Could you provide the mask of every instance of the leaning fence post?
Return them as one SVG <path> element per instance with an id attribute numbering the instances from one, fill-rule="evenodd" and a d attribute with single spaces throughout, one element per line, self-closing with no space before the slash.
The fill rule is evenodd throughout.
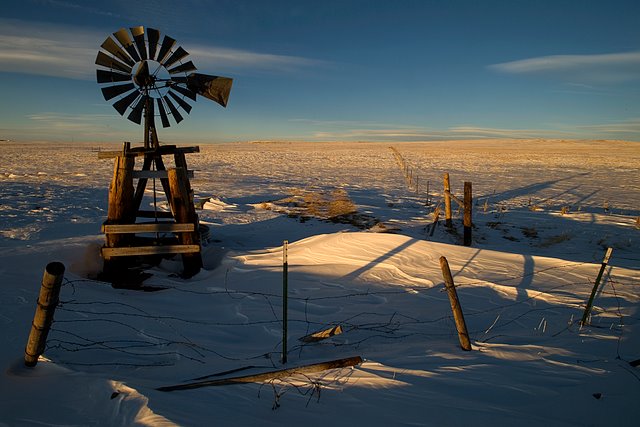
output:
<path id="1" fill-rule="evenodd" d="M 458 334 L 461 348 L 464 350 L 469 351 L 472 349 L 463 314 L 459 301 L 447 259 L 443 255 L 440 258 L 440 264 L 446 287 Z"/>
<path id="2" fill-rule="evenodd" d="M 463 219 L 464 229 L 463 242 L 464 246 L 471 246 L 472 240 L 472 182 L 464 182 L 464 200 L 463 198 L 464 215 Z"/>
<path id="3" fill-rule="evenodd" d="M 282 363 L 285 364 L 287 363 L 287 353 L 288 311 L 288 253 L 288 242 L 286 239 L 283 243 L 283 303 L 282 326 L 283 330 L 282 345 Z"/>
<path id="4" fill-rule="evenodd" d="M 39 357 L 44 351 L 49 330 L 53 320 L 54 312 L 59 300 L 59 295 L 65 269 L 64 265 L 59 262 L 52 262 L 46 266 L 41 286 L 36 309 L 25 352 L 25 365 L 29 367 L 34 367 L 37 363 Z"/>
<path id="5" fill-rule="evenodd" d="M 581 321 L 581 325 L 586 325 L 589 317 L 593 304 L 594 299 L 598 288 L 604 272 L 606 268 L 612 253 L 613 248 L 609 247 L 606 252 L 599 271 L 598 275 L 596 279 L 586 307 Z"/>
<path id="6" fill-rule="evenodd" d="M 448 172 L 444 174 L 444 191 L 445 213 L 445 225 L 448 229 L 452 227 L 452 215 L 451 204 L 450 181 L 449 174 Z"/>

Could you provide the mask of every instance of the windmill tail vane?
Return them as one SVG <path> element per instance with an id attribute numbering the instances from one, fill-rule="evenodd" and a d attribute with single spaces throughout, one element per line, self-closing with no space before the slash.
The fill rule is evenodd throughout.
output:
<path id="1" fill-rule="evenodd" d="M 165 35 L 160 39 L 161 33 L 156 29 L 139 26 L 128 29 L 122 28 L 106 38 L 98 52 L 95 62 L 99 67 L 95 73 L 105 100 L 111 102 L 120 115 L 125 116 L 134 123 L 141 124 L 144 117 L 145 135 L 145 147 L 149 146 L 150 134 L 154 147 L 158 146 L 154 117 L 159 116 L 163 129 L 171 126 L 170 116 L 176 124 L 183 120 L 183 113 L 189 114 L 192 108 L 190 101 L 196 101 L 197 95 L 210 99 L 226 108 L 232 84 L 231 78 L 210 75 L 194 72 L 198 70 L 191 60 L 187 60 L 189 53 L 177 44 L 175 39 Z"/>

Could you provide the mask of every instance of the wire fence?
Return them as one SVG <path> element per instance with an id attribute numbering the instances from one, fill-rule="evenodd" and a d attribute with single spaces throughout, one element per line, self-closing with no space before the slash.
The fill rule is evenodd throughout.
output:
<path id="1" fill-rule="evenodd" d="M 47 345 L 47 354 L 63 364 L 90 367 L 162 367 L 185 363 L 201 365 L 220 362 L 235 363 L 240 362 L 275 367 L 279 362 L 281 340 L 276 333 L 282 325 L 281 313 L 282 295 L 277 292 L 265 292 L 254 289 L 230 289 L 225 281 L 224 288 L 187 289 L 184 285 L 168 285 L 157 293 L 132 292 L 140 297 L 123 302 L 123 294 L 118 292 L 100 293 L 97 300 L 94 292 L 85 292 L 82 287 L 102 282 L 82 280 L 66 280 Z M 593 285 L 587 279 L 572 281 L 561 280 L 557 285 L 545 285 L 539 290 L 530 289 L 521 295 L 505 296 L 491 290 L 487 284 L 517 288 L 513 283 L 528 277 L 548 273 L 558 277 L 582 264 L 568 263 L 525 274 L 506 277 L 499 280 L 472 280 L 457 285 L 470 336 L 476 344 L 522 342 L 556 344 L 562 339 L 578 339 L 593 329 L 616 340 L 615 355 L 620 358 L 624 330 L 638 322 L 638 316 L 626 296 L 637 295 L 638 284 L 626 277 L 618 278 L 611 271 L 600 293 L 588 328 L 580 329 L 579 320 L 585 301 L 575 300 Z M 457 332 L 443 286 L 409 288 L 389 285 L 365 290 L 332 292 L 328 290 L 299 292 L 289 296 L 291 307 L 288 323 L 292 338 L 298 338 L 320 330 L 340 325 L 343 333 L 318 342 L 298 341 L 288 349 L 288 354 L 300 357 L 349 351 L 375 355 L 399 341 L 409 345 L 421 343 L 431 345 L 445 340 L 455 346 Z M 161 303 L 157 307 L 148 299 L 168 292 L 177 303 L 180 293 L 193 294 L 199 302 L 210 297 L 211 309 L 204 312 L 173 304 L 171 310 Z M 236 322 L 223 308 L 235 305 L 243 305 L 247 316 Z"/>

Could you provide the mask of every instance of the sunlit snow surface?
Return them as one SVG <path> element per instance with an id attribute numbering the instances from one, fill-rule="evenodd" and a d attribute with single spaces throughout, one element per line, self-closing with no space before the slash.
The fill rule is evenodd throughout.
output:
<path id="1" fill-rule="evenodd" d="M 0 387 L 0 425 L 489 425 L 636 425 L 640 392 L 640 370 L 627 363 L 640 358 L 638 307 L 640 296 L 640 183 L 640 143 L 538 140 L 412 143 L 243 143 L 200 146 L 201 153 L 188 155 L 201 222 L 210 226 L 212 240 L 203 250 L 205 269 L 188 281 L 178 278 L 179 258 L 149 269 L 153 275 L 145 284 L 167 288 L 156 292 L 122 291 L 91 279 L 101 270 L 99 226 L 105 218 L 113 160 L 99 160 L 95 149 L 118 149 L 119 145 L 101 146 L 3 143 L 0 161 L 0 320 L 2 341 Z M 56 259 L 66 264 L 65 283 L 45 357 L 34 369 L 23 368 L 21 361 L 45 264 Z M 235 385 L 164 393 L 154 389 L 239 368 L 235 373 L 208 379 L 255 373 L 358 355 L 367 360 L 360 366 L 263 384 Z M 298 216 L 292 205 L 272 205 L 294 195 L 301 197 L 345 191 L 361 215 L 379 224 L 371 229 Z M 442 173 L 450 172 L 453 193 L 461 197 L 464 180 L 474 183 L 474 226 L 472 247 L 461 247 L 461 214 L 454 203 L 454 232 L 447 232 L 441 223 L 429 237 L 434 208 L 442 202 Z M 438 263 L 446 255 L 454 276 L 474 350 L 461 351 Z M 289 240 L 289 363 L 281 365 L 282 313 L 282 241 Z M 577 324 L 608 246 L 615 248 L 589 327 Z M 339 324 L 344 332 L 319 343 L 303 343 L 297 338 Z M 389 146 L 395 147 L 412 168 L 410 187 Z M 143 203 L 151 208 L 154 200 L 151 182 Z M 159 196 L 155 205 L 164 210 L 167 203 Z"/>

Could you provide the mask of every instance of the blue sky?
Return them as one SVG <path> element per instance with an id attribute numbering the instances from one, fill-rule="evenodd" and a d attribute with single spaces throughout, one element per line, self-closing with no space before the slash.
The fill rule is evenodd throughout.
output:
<path id="1" fill-rule="evenodd" d="M 200 97 L 184 122 L 158 131 L 161 141 L 182 143 L 251 140 L 342 140 L 401 141 L 489 137 L 522 138 L 575 138 L 640 140 L 640 2 L 636 0 L 471 1 L 285 0 L 207 0 L 155 1 L 4 0 L 0 22 L 0 139 L 103 142 L 142 139 L 142 128 L 121 117 L 101 93 L 95 78 L 95 56 L 104 38 L 120 28 L 140 25 L 156 28 L 176 39 L 202 73 L 233 77 L 234 84 L 227 109 Z"/>

